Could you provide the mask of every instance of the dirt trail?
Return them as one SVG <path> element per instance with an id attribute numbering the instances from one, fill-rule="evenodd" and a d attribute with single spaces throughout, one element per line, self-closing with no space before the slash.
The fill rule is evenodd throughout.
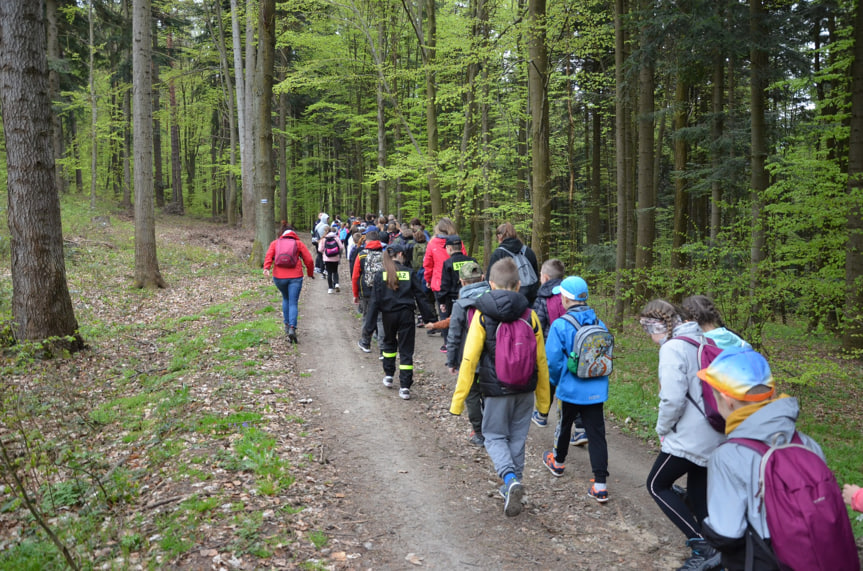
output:
<path id="1" fill-rule="evenodd" d="M 329 534 L 350 553 L 345 565 L 352 568 L 509 569 L 667 569 L 679 566 L 685 554 L 679 532 L 670 525 L 646 493 L 643 485 L 655 453 L 639 441 L 623 435 L 613 424 L 607 426 L 610 458 L 610 501 L 602 506 L 586 495 L 590 473 L 586 449 L 571 450 L 565 476 L 556 479 L 541 465 L 540 454 L 551 446 L 553 427 L 530 427 L 525 472 L 526 504 L 521 516 L 505 518 L 496 475 L 485 451 L 468 444 L 469 422 L 447 413 L 455 379 L 444 367 L 439 338 L 417 329 L 416 374 L 410 402 L 399 399 L 396 390 L 382 386 L 383 371 L 374 344 L 372 354 L 362 353 L 357 346 L 360 323 L 353 306 L 347 269 L 342 263 L 341 294 L 327 294 L 326 279 L 306 280 L 301 296 L 297 363 L 303 385 L 317 412 L 307 426 L 320 433 L 322 476 L 331 487 L 330 502 L 321 518 L 330 524 Z"/>

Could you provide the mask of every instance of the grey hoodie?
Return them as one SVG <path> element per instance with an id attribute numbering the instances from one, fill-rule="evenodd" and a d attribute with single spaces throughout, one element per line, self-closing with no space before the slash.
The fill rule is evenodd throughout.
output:
<path id="1" fill-rule="evenodd" d="M 742 538 L 748 521 L 762 538 L 769 538 L 764 510 L 760 509 L 760 500 L 755 497 L 758 491 L 761 456 L 756 452 L 740 444 L 728 443 L 718 448 L 710 458 L 708 466 L 708 517 L 705 521 L 717 534 L 729 538 Z M 764 406 L 746 418 L 729 434 L 728 438 L 749 438 L 770 444 L 774 435 L 780 434 L 785 442 L 789 442 L 796 428 L 796 421 L 800 410 L 796 398 L 786 397 L 777 399 Z M 804 444 L 824 460 L 824 455 L 819 445 L 812 438 L 798 432 Z"/>
<path id="2" fill-rule="evenodd" d="M 488 281 L 481 281 L 476 283 L 466 285 L 461 288 L 458 299 L 453 305 L 446 344 L 447 348 L 447 366 L 456 369 L 460 367 L 463 352 L 464 342 L 470 324 L 467 319 L 470 307 L 474 306 L 477 299 L 486 292 L 491 290 Z"/>
<path id="3" fill-rule="evenodd" d="M 658 373 L 660 385 L 660 398 L 656 432 L 662 441 L 661 450 L 673 456 L 684 458 L 700 466 L 706 466 L 710 454 L 725 440 L 725 436 L 717 432 L 711 427 L 703 413 L 687 397 L 688 393 L 696 403 L 703 403 L 701 382 L 697 375 L 700 365 L 697 354 L 698 348 L 684 341 L 671 338 L 660 347 Z M 685 322 L 673 328 L 673 337 L 685 336 L 704 343 L 704 336 L 697 322 Z"/>

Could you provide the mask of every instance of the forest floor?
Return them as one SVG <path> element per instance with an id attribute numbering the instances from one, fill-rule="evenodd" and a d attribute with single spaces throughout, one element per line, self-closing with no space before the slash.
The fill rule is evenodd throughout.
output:
<path id="1" fill-rule="evenodd" d="M 52 367 L 54 377 L 77 394 L 82 418 L 91 418 L 72 432 L 58 421 L 53 433 L 50 412 L 32 421 L 52 437 L 72 439 L 98 457 L 100 466 L 121 490 L 104 509 L 98 525 L 82 523 L 92 517 L 90 496 L 80 495 L 45 516 L 89 569 L 283 569 L 674 569 L 687 555 L 682 538 L 651 500 L 643 485 L 657 450 L 608 423 L 610 501 L 602 505 L 586 495 L 591 475 L 586 447 L 570 450 L 564 477 L 554 478 L 541 463 L 541 454 L 552 446 L 553 426 L 531 427 L 527 445 L 524 511 L 515 518 L 505 517 L 497 478 L 485 450 L 468 444 L 468 419 L 447 413 L 455 379 L 444 366 L 440 337 L 417 330 L 415 382 L 409 402 L 381 384 L 383 372 L 376 350 L 367 355 L 358 349 L 359 325 L 346 266 L 341 266 L 341 293 L 328 295 L 326 279 L 305 280 L 300 301 L 299 344 L 292 347 L 282 335 L 280 296 L 270 280 L 243 265 L 252 245 L 245 233 L 210 224 L 169 218 L 158 222 L 158 242 L 187 250 L 161 259 L 169 289 L 137 294 L 129 290 L 131 265 L 86 278 L 76 276 L 86 258 L 100 263 L 101 249 L 123 238 L 109 229 L 99 236 L 67 236 L 67 247 L 74 248 L 69 279 L 79 321 L 114 328 L 82 353 Z M 0 497 L 0 567 L 13 561 L 38 533 L 7 486 Z M 49 391 L 36 366 L 31 375 L 21 373 L 13 380 L 21 390 Z M 239 342 L 263 328 L 264 339 L 243 345 Z M 201 261 L 194 252 L 209 252 L 212 257 Z M 58 483 L 60 471 L 43 476 Z"/>

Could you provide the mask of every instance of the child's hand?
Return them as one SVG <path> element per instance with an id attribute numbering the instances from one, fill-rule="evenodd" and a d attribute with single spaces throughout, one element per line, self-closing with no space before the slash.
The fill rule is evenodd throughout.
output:
<path id="1" fill-rule="evenodd" d="M 354 297 L 353 300 L 354 303 L 357 304 L 359 303 L 359 299 L 358 297 Z"/>
<path id="2" fill-rule="evenodd" d="M 459 369 L 454 367 L 450 367 L 448 368 L 451 374 L 456 375 L 458 374 Z"/>
<path id="3" fill-rule="evenodd" d="M 861 489 L 860 486 L 849 484 L 845 484 L 842 491 L 843 499 L 847 505 L 851 505 L 853 498 L 857 492 Z"/>
<path id="4" fill-rule="evenodd" d="M 425 329 L 430 330 L 434 329 L 434 323 L 425 323 L 424 326 Z"/>

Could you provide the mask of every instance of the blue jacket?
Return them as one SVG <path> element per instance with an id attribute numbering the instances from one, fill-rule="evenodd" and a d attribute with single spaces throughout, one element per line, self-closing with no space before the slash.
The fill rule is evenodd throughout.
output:
<path id="1" fill-rule="evenodd" d="M 549 368 L 549 376 L 551 384 L 555 385 L 557 398 L 562 401 L 573 404 L 595 404 L 605 402 L 608 398 L 608 376 L 586 379 L 582 379 L 570 373 L 567 367 L 567 359 L 572 350 L 577 329 L 564 319 L 560 318 L 551 323 L 546 344 L 546 355 Z M 586 306 L 569 308 L 568 313 L 574 317 L 580 325 L 587 325 L 598 324 L 606 328 L 604 323 L 598 319 L 593 309 Z"/>

